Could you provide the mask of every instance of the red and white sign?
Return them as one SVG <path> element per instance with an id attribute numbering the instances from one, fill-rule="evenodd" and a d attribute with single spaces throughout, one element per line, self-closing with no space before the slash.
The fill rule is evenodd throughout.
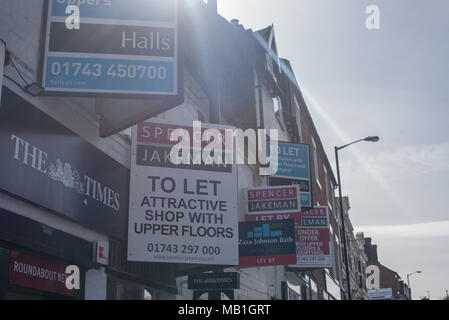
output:
<path id="1" fill-rule="evenodd" d="M 328 208 L 326 205 L 321 207 L 316 207 L 308 211 L 297 213 L 295 215 L 296 240 L 297 256 L 297 264 L 293 267 L 321 268 L 332 267 L 333 265 L 332 244 L 330 234 L 330 230 Z"/>
<path id="2" fill-rule="evenodd" d="M 96 262 L 103 265 L 108 265 L 109 247 L 109 243 L 105 241 L 98 241 L 96 244 L 96 250 L 95 254 L 96 258 Z"/>
<path id="3" fill-rule="evenodd" d="M 74 296 L 77 291 L 67 289 L 65 282 L 67 277 L 66 272 L 66 265 L 59 263 L 49 261 L 22 253 L 17 251 L 12 251 L 11 254 L 10 270 L 9 275 L 10 284 L 46 291 L 68 296 Z"/>
<path id="4" fill-rule="evenodd" d="M 269 214 L 288 213 L 301 211 L 300 190 L 298 185 L 292 185 L 290 186 L 264 187 L 262 188 L 251 188 L 246 190 L 247 213 L 250 215 L 263 214 Z"/>
<path id="5" fill-rule="evenodd" d="M 128 236 L 128 261 L 220 265 L 238 265 L 239 254 L 238 250 L 237 165 L 207 161 L 208 150 L 214 150 L 214 155 L 220 154 L 224 157 L 233 150 L 232 133 L 227 139 L 230 127 L 193 123 L 193 125 L 162 123 L 147 121 L 133 127 Z M 187 157 L 187 161 L 178 164 L 171 160 L 173 148 L 179 144 L 183 145 L 182 155 Z M 170 141 L 171 133 L 180 128 L 178 141 Z M 223 146 L 223 153 L 215 152 Z"/>
<path id="6" fill-rule="evenodd" d="M 330 237 L 330 230 L 328 209 L 325 205 L 321 207 L 316 207 L 310 210 L 302 212 L 285 213 L 283 212 L 279 213 L 246 215 L 246 221 L 268 221 L 277 220 L 294 219 L 295 223 L 295 230 L 297 254 L 297 264 L 291 267 L 312 268 L 324 268 L 333 266 L 332 243 Z"/>
<path id="7" fill-rule="evenodd" d="M 281 220 L 294 219 L 295 221 L 295 227 L 299 225 L 297 221 L 299 218 L 298 212 L 293 212 L 291 213 L 283 213 L 263 214 L 254 214 L 246 215 L 245 217 L 245 221 L 264 221 Z"/>

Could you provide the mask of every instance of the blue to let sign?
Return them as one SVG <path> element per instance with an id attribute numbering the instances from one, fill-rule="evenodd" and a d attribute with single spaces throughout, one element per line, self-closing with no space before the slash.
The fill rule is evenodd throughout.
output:
<path id="1" fill-rule="evenodd" d="M 178 95 L 178 0 L 97 0 L 93 1 L 61 0 L 50 0 L 49 5 L 43 74 L 43 86 L 47 92 L 68 92 L 94 94 L 104 94 L 174 96 Z M 77 5 L 80 13 L 80 29 L 69 29 L 66 25 L 66 8 L 71 5 Z"/>
<path id="2" fill-rule="evenodd" d="M 279 186 L 297 184 L 300 186 L 300 191 L 301 207 L 310 208 L 312 207 L 311 180 L 309 146 L 282 142 L 278 142 L 277 148 L 268 142 L 268 146 L 267 150 L 270 150 L 270 161 L 274 161 L 277 165 L 278 169 L 270 178 L 269 181 L 271 186 Z M 273 159 L 273 154 L 277 154 L 277 162 Z"/>
<path id="3" fill-rule="evenodd" d="M 277 158 L 278 169 L 272 177 L 278 177 L 282 178 L 295 179 L 310 180 L 309 146 L 305 145 L 301 145 L 281 142 L 278 142 L 278 147 L 276 148 L 271 144 L 269 144 L 270 155 L 277 154 L 278 160 Z M 271 155 L 269 160 L 273 161 L 273 157 Z"/>

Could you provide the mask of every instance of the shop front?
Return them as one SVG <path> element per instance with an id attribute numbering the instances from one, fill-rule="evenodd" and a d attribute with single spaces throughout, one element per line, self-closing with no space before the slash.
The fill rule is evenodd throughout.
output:
<path id="1" fill-rule="evenodd" d="M 75 300 L 84 299 L 85 291 L 84 281 L 85 277 L 85 270 L 95 267 L 92 261 L 92 247 L 91 243 L 29 219 L 4 210 L 0 208 L 0 299 L 13 300 Z M 79 289 L 72 290 L 67 287 L 66 280 L 72 273 L 67 271 L 67 266 L 76 266 L 79 271 Z"/>
<path id="2" fill-rule="evenodd" d="M 126 237 L 129 175 L 129 170 L 34 105 L 22 90 L 12 85 L 2 87 L 0 111 L 0 214 L 0 299 L 106 299 L 107 282 L 106 266 L 98 261 L 95 250 L 98 242 L 109 243 L 110 237 L 124 242 Z M 79 289 L 68 290 L 65 284 L 67 266 L 74 266 L 79 269 Z"/>

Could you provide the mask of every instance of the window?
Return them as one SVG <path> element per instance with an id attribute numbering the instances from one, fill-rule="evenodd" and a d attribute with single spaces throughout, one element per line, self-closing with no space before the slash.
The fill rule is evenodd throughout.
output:
<path id="1" fill-rule="evenodd" d="M 312 136 L 311 141 L 312 141 L 313 155 L 314 167 L 315 177 L 316 183 L 320 189 L 322 189 L 321 185 L 319 181 L 319 171 L 318 166 L 317 149 L 316 144 Z"/>
<path id="2" fill-rule="evenodd" d="M 283 122 L 282 107 L 281 98 L 278 96 L 277 96 L 272 99 L 273 101 L 273 110 L 276 117 L 282 130 L 285 131 L 283 124 Z"/>
<path id="3" fill-rule="evenodd" d="M 274 111 L 275 115 L 279 116 L 277 115 L 280 113 L 281 109 L 281 104 L 280 97 L 274 97 L 273 99 Z"/>
<path id="4" fill-rule="evenodd" d="M 267 64 L 267 68 L 269 72 L 273 78 L 274 81 L 277 82 L 277 80 L 274 69 L 274 65 L 273 60 L 270 54 L 267 53 L 266 56 Z"/>
<path id="5" fill-rule="evenodd" d="M 298 130 L 299 138 L 299 142 L 302 142 L 302 132 L 301 115 L 301 109 L 296 97 L 296 95 L 294 95 L 294 102 L 296 107 L 295 110 L 297 126 Z"/>
<path id="6" fill-rule="evenodd" d="M 338 217 L 338 213 L 336 209 L 335 202 L 335 190 L 333 185 L 331 181 L 331 192 L 332 202 L 332 206 L 335 218 L 338 224 L 339 220 Z"/>
<path id="7" fill-rule="evenodd" d="M 324 165 L 323 164 L 323 169 L 325 176 L 325 181 L 326 199 L 327 203 L 330 209 L 330 210 L 334 210 L 333 209 L 330 199 L 329 190 L 329 181 L 327 171 Z"/>

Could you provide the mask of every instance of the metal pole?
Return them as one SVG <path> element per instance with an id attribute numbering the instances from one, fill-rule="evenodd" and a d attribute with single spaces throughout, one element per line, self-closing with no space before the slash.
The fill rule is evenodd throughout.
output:
<path id="1" fill-rule="evenodd" d="M 350 275 L 348 259 L 347 244 L 346 238 L 345 221 L 343 206 L 343 205 L 341 182 L 339 164 L 338 152 L 339 148 L 335 146 L 335 152 L 337 172 L 339 192 L 340 213 L 341 215 L 342 232 L 344 253 L 346 271 L 348 300 L 352 300 L 351 288 L 350 283 Z"/>
<path id="2" fill-rule="evenodd" d="M 220 117 L 221 113 L 220 106 L 219 79 L 219 73 L 217 53 L 218 53 L 218 9 L 217 0 L 207 0 L 208 11 L 208 72 L 210 111 L 210 123 L 220 124 Z"/>

